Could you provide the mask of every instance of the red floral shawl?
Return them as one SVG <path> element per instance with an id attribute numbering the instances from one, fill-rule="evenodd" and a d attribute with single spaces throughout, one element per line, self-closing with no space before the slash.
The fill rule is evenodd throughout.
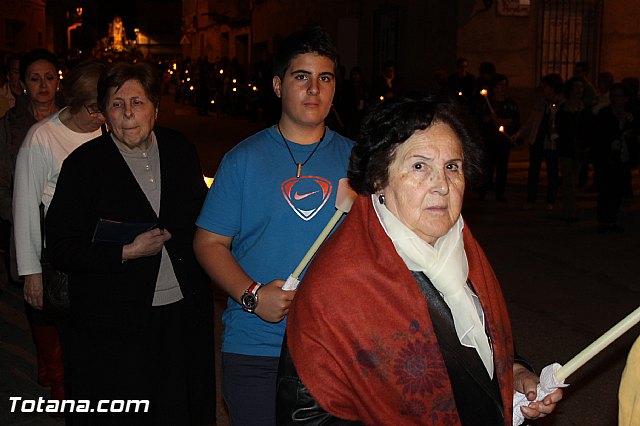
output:
<path id="1" fill-rule="evenodd" d="M 323 246 L 304 277 L 290 310 L 287 325 L 288 347 L 299 375 L 317 402 L 330 413 L 340 418 L 359 421 L 372 425 L 455 425 L 460 423 L 445 364 L 435 336 L 424 296 L 380 224 L 369 197 L 359 196 L 343 223 Z M 463 236 L 470 269 L 469 277 L 483 307 L 494 351 L 494 360 L 503 403 L 506 426 L 512 425 L 513 373 L 513 348 L 510 324 L 502 293 L 493 271 L 483 251 L 465 225 Z"/>

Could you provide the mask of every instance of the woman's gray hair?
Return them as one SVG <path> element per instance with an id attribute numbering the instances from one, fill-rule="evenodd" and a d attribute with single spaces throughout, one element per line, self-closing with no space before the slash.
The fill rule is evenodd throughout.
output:
<path id="1" fill-rule="evenodd" d="M 114 88 L 118 91 L 127 81 L 134 80 L 139 82 L 143 88 L 145 94 L 157 108 L 159 106 L 161 95 L 161 79 L 156 69 L 148 63 L 144 62 L 133 63 L 123 62 L 115 62 L 107 67 L 103 72 L 98 82 L 98 105 L 102 111 L 106 111 L 107 103 L 110 89 Z"/>

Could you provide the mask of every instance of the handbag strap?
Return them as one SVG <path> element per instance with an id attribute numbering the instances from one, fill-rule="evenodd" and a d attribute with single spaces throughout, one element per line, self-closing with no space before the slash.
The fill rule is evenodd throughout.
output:
<path id="1" fill-rule="evenodd" d="M 44 204 L 41 203 L 39 206 L 40 217 L 41 239 L 41 251 L 40 260 L 41 264 L 48 262 L 46 253 L 45 238 L 45 223 Z"/>

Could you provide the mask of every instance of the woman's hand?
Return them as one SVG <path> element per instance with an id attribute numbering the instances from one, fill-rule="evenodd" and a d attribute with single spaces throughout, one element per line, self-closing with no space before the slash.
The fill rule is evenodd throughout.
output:
<path id="1" fill-rule="evenodd" d="M 282 290 L 285 281 L 279 279 L 272 281 L 266 285 L 262 286 L 258 292 L 258 305 L 256 308 L 255 313 L 262 319 L 269 322 L 276 323 L 280 321 L 287 315 L 289 307 L 295 295 L 296 291 L 290 291 Z"/>
<path id="2" fill-rule="evenodd" d="M 544 417 L 555 409 L 557 403 L 562 399 L 563 393 L 561 389 L 557 389 L 548 395 L 541 401 L 535 401 L 537 394 L 537 385 L 540 379 L 536 375 L 520 364 L 514 364 L 513 368 L 514 380 L 514 390 L 524 394 L 530 402 L 527 406 L 520 407 L 525 418 L 530 419 L 535 419 Z"/>
<path id="3" fill-rule="evenodd" d="M 123 246 L 122 255 L 122 261 L 137 259 L 137 258 L 151 256 L 155 255 L 161 251 L 165 242 L 171 238 L 171 234 L 167 230 L 156 228 L 138 235 L 133 242 Z"/>
<path id="4" fill-rule="evenodd" d="M 37 273 L 24 276 L 24 282 L 23 293 L 25 301 L 34 308 L 39 310 L 43 309 L 43 288 L 42 273 Z"/>

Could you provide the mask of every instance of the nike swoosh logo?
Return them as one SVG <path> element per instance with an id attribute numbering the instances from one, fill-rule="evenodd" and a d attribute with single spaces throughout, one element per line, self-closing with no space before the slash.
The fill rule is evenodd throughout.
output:
<path id="1" fill-rule="evenodd" d="M 319 190 L 317 190 L 315 191 L 303 194 L 298 194 L 297 192 L 295 193 L 293 198 L 296 200 L 301 200 L 305 198 L 309 197 L 309 196 L 319 192 Z"/>

